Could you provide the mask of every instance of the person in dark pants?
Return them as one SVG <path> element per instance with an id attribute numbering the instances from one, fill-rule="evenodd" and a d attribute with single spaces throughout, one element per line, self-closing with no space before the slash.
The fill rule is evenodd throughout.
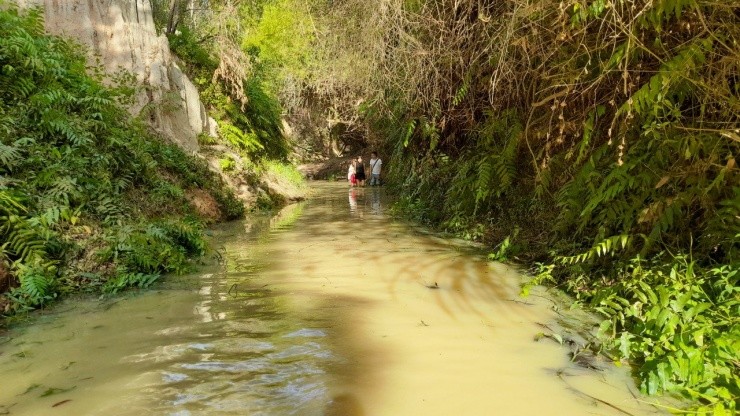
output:
<path id="1" fill-rule="evenodd" d="M 382 162 L 378 157 L 376 152 L 372 152 L 370 162 L 371 173 L 370 186 L 380 185 L 380 177 Z"/>
<path id="2" fill-rule="evenodd" d="M 356 179 L 358 183 L 359 186 L 365 186 L 365 178 L 366 180 L 365 169 L 364 164 L 361 156 L 357 156 L 356 171 Z"/>

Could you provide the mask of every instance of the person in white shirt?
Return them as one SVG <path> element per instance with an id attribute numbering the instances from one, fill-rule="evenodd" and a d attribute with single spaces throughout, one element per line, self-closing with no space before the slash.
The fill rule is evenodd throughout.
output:
<path id="1" fill-rule="evenodd" d="M 372 152 L 370 162 L 371 173 L 370 186 L 380 185 L 380 176 L 382 164 L 382 160 L 378 158 L 376 152 Z"/>

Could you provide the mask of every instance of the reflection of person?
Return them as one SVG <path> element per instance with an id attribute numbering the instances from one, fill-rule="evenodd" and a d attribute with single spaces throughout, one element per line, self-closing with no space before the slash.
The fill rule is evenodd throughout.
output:
<path id="1" fill-rule="evenodd" d="M 371 204 L 372 212 L 377 215 L 381 213 L 380 189 L 373 189 L 372 191 L 372 195 Z"/>
<path id="2" fill-rule="evenodd" d="M 357 209 L 357 204 L 356 191 L 355 189 L 351 189 L 349 193 L 349 198 L 350 212 L 355 212 Z"/>
<path id="3" fill-rule="evenodd" d="M 356 175 L 355 160 L 353 159 L 350 163 L 349 165 L 347 177 L 349 182 L 350 182 L 350 186 L 354 186 L 356 183 Z"/>
<path id="4" fill-rule="evenodd" d="M 362 160 L 362 156 L 358 156 L 357 161 L 355 166 L 356 172 L 356 179 L 358 183 L 359 186 L 365 186 L 365 178 L 366 180 L 365 169 L 364 164 Z"/>
<path id="5" fill-rule="evenodd" d="M 382 160 L 378 158 L 376 151 L 371 153 L 370 165 L 371 173 L 370 186 L 380 185 L 380 177 L 382 164 Z"/>

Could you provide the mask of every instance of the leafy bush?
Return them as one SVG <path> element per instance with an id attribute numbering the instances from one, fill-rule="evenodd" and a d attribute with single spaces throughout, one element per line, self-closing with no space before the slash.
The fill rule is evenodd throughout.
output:
<path id="1" fill-rule="evenodd" d="M 101 253 L 102 259 L 122 266 L 123 271 L 143 272 L 150 274 L 171 273 L 181 273 L 188 270 L 188 257 L 204 255 L 205 249 L 205 243 L 201 235 L 200 225 L 192 222 L 169 220 L 145 224 L 137 227 L 129 226 L 117 228 L 114 233 L 107 237 L 108 249 Z"/>
<path id="2" fill-rule="evenodd" d="M 218 63 L 197 36 L 190 28 L 185 25 L 181 25 L 175 33 L 168 34 L 168 38 L 170 49 L 188 65 L 188 70 L 204 74 L 211 73 L 216 70 Z"/>
<path id="3" fill-rule="evenodd" d="M 737 372 L 737 364 L 740 360 L 740 288 L 740 267 L 728 265 L 704 268 L 684 256 L 660 256 L 647 261 L 638 257 L 620 266 L 611 283 L 607 285 L 598 284 L 588 277 L 572 278 L 565 282 L 575 294 L 605 318 L 600 329 L 606 340 L 606 347 L 617 357 L 628 359 L 637 364 L 642 389 L 651 395 L 660 392 L 679 392 L 709 405 L 696 411 L 719 414 L 736 410 L 736 400 L 740 395 L 740 378 Z"/>
<path id="4" fill-rule="evenodd" d="M 359 110 L 373 136 L 383 138 L 389 186 L 402 196 L 397 206 L 410 216 L 470 238 L 499 244 L 517 228 L 528 259 L 544 265 L 537 281 L 553 281 L 593 307 L 621 320 L 607 323 L 606 345 L 637 364 L 645 393 L 678 392 L 697 401 L 693 412 L 725 414 L 736 410 L 739 394 L 737 384 L 738 343 L 737 268 L 740 244 L 740 190 L 737 179 L 737 156 L 740 152 L 740 108 L 738 99 L 740 19 L 735 6 L 704 0 L 623 1 L 619 0 L 573 1 L 536 0 L 524 6 L 516 1 L 443 5 L 421 2 L 409 8 L 399 0 L 396 16 L 380 16 L 357 2 L 324 8 L 341 48 L 331 51 L 344 57 L 359 56 L 360 51 L 373 51 L 359 67 L 373 68 L 356 94 L 367 99 Z M 350 15 L 392 28 L 382 34 L 343 26 L 342 17 Z M 505 244 L 500 244 L 493 257 L 506 257 Z M 358 84 L 346 83 L 336 89 L 350 88 Z"/>
<path id="5" fill-rule="evenodd" d="M 99 80 L 87 74 L 84 50 L 72 42 L 45 34 L 41 11 L 37 9 L 22 13 L 15 7 L 3 5 L 0 9 L 0 246 L 0 261 L 8 261 L 19 285 L 7 295 L 13 302 L 16 311 L 40 306 L 67 290 L 63 285 L 75 286 L 74 280 L 92 274 L 114 279 L 117 290 L 126 285 L 141 285 L 152 280 L 140 276 L 186 270 L 188 257 L 201 255 L 205 250 L 199 222 L 181 219 L 194 213 L 185 198 L 185 189 L 198 188 L 211 190 L 228 218 L 241 216 L 244 210 L 220 179 L 209 171 L 205 162 L 188 155 L 174 145 L 165 143 L 148 133 L 142 125 L 133 120 L 120 104 L 130 98 L 131 88 L 108 88 Z M 69 277 L 67 268 L 88 250 L 102 252 L 98 262 L 76 271 L 78 277 Z M 110 272 L 106 262 L 113 262 L 117 272 Z M 99 239 L 108 247 L 94 247 Z"/>
<path id="6" fill-rule="evenodd" d="M 157 274 L 131 273 L 122 272 L 118 274 L 113 278 L 107 281 L 102 290 L 107 294 L 115 294 L 124 289 L 131 287 L 145 288 L 151 286 L 160 276 Z"/>

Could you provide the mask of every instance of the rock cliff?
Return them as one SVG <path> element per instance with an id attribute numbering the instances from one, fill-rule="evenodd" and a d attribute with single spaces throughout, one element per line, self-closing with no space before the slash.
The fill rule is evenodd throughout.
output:
<path id="1" fill-rule="evenodd" d="M 50 33 L 70 37 L 88 47 L 91 53 L 90 60 L 103 66 L 106 74 L 114 74 L 123 69 L 135 75 L 140 85 L 135 102 L 129 110 L 134 114 L 145 114 L 155 129 L 187 150 L 198 151 L 197 135 L 203 133 L 216 135 L 216 122 L 208 116 L 195 87 L 174 61 L 166 37 L 156 33 L 150 0 L 18 0 L 20 7 L 43 6 L 45 14 L 45 26 Z"/>

